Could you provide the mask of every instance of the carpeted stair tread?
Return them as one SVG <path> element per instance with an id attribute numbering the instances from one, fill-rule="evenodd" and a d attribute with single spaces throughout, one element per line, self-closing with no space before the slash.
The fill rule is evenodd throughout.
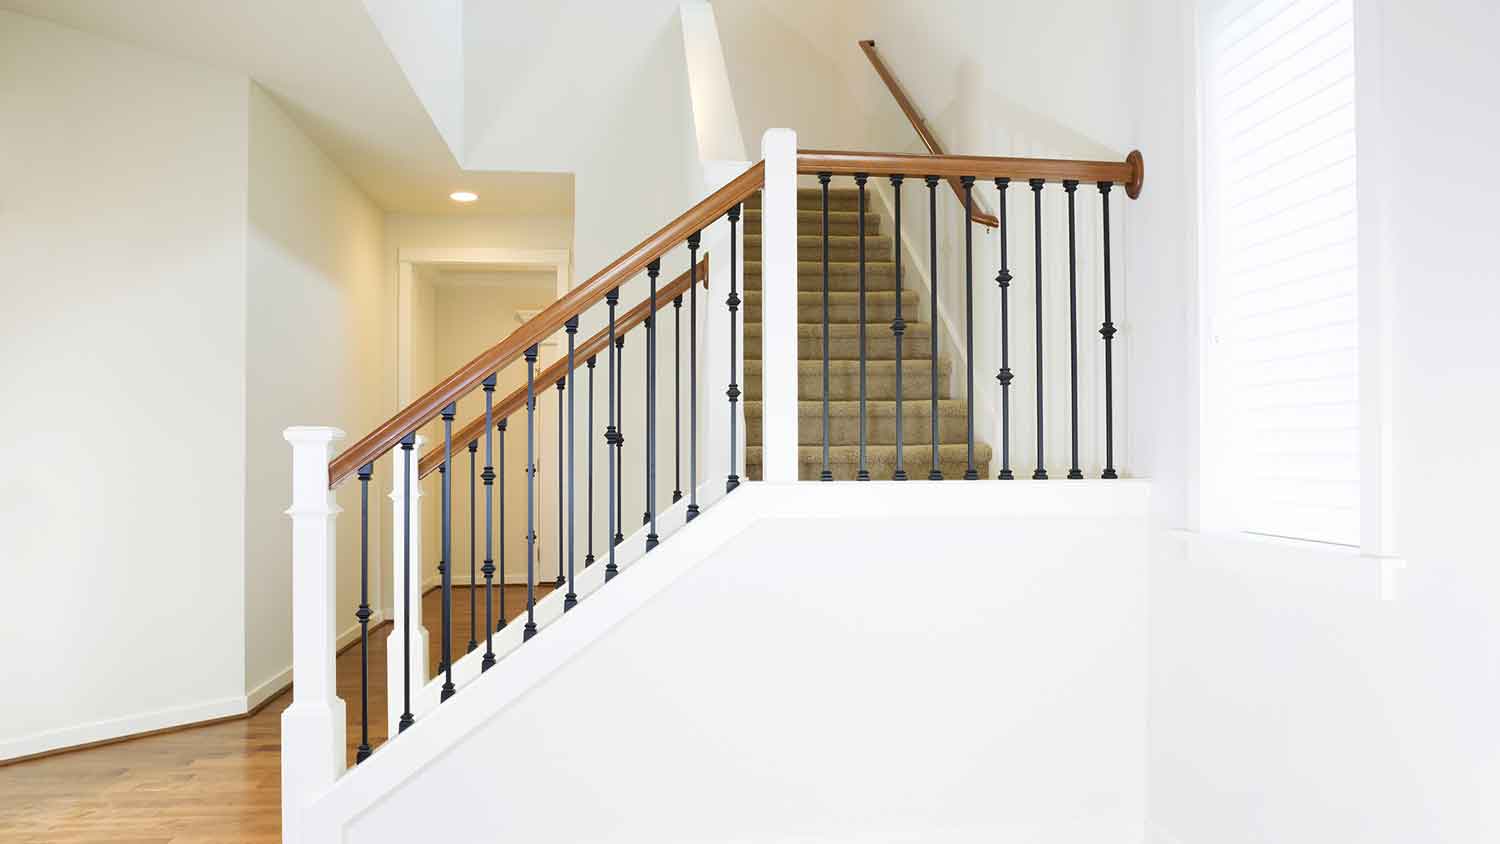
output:
<path id="1" fill-rule="evenodd" d="M 828 238 L 828 251 L 831 262 L 835 260 L 857 263 L 860 237 L 830 234 Z M 866 263 L 893 261 L 893 240 L 889 235 L 868 235 L 864 238 Z M 801 234 L 798 238 L 798 262 L 816 262 L 821 264 L 823 241 L 822 235 Z M 761 239 L 759 235 L 748 235 L 743 239 L 747 256 L 761 257 Z"/>
<path id="2" fill-rule="evenodd" d="M 834 188 L 829 191 L 829 210 L 851 211 L 858 212 L 858 189 L 850 188 Z M 821 210 L 821 188 L 799 188 L 797 194 L 797 210 Z M 761 193 L 757 192 L 746 199 L 744 206 L 747 210 L 761 208 Z M 869 211 L 873 206 L 873 198 L 867 190 L 866 199 L 866 210 Z"/>
<path id="3" fill-rule="evenodd" d="M 854 261 L 830 261 L 829 272 L 829 291 L 858 291 L 858 264 Z M 895 288 L 895 264 L 888 261 L 866 262 L 865 285 L 867 291 L 883 290 L 892 292 Z M 799 265 L 797 285 L 800 292 L 821 292 L 823 280 L 821 262 L 815 261 L 800 261 Z M 761 289 L 761 265 L 759 261 L 746 261 L 745 291 Z M 910 289 L 911 281 L 908 269 L 905 286 Z"/>
<path id="4" fill-rule="evenodd" d="M 829 235 L 841 235 L 854 236 L 858 235 L 858 220 L 859 216 L 857 211 L 829 211 Z M 820 234 L 822 225 L 822 213 L 820 209 L 804 210 L 797 211 L 799 232 L 806 233 Z M 757 235 L 761 234 L 762 218 L 762 211 L 758 209 L 748 209 L 743 216 L 745 236 Z M 866 235 L 880 234 L 882 223 L 880 215 L 869 211 L 865 216 Z"/>
<path id="5" fill-rule="evenodd" d="M 829 343 L 830 360 L 858 360 L 858 323 L 830 322 Z M 866 322 L 865 350 L 868 360 L 894 360 L 896 344 L 889 322 Z M 903 360 L 926 360 L 931 356 L 929 324 L 907 321 L 904 335 Z M 821 360 L 823 353 L 822 345 L 823 327 L 820 323 L 798 323 L 799 359 Z M 761 347 L 761 322 L 751 322 L 744 325 L 744 338 L 747 355 L 759 360 Z"/>
<path id="6" fill-rule="evenodd" d="M 896 291 L 867 291 L 865 297 L 865 322 L 889 322 L 895 317 Z M 848 323 L 857 323 L 859 319 L 859 294 L 855 292 L 840 291 L 829 293 L 829 322 Z M 821 322 L 823 309 L 821 292 L 798 291 L 798 323 Z M 760 290 L 748 290 L 744 295 L 745 322 L 760 321 L 762 294 Z M 917 316 L 918 299 L 915 291 L 902 291 L 903 318 Z"/>
<path id="7" fill-rule="evenodd" d="M 857 444 L 859 436 L 859 402 L 855 400 L 829 401 L 829 438 L 832 445 Z M 891 400 L 867 401 L 866 431 L 867 443 L 892 446 L 896 441 L 895 426 L 896 402 Z M 930 403 L 924 399 L 905 401 L 903 408 L 902 442 L 906 444 L 930 444 Z M 945 398 L 939 402 L 939 431 L 942 443 L 964 443 L 967 432 L 964 401 Z M 818 399 L 799 401 L 799 440 L 802 445 L 822 445 L 822 401 Z M 752 446 L 762 444 L 762 403 L 758 401 L 745 402 L 746 444 Z"/>
<path id="8" fill-rule="evenodd" d="M 830 399 L 853 400 L 859 398 L 859 362 L 852 360 L 836 360 L 829 363 Z M 866 399 L 896 399 L 894 361 L 871 360 L 866 362 Z M 907 401 L 930 398 L 930 361 L 903 361 L 902 393 Z M 822 399 L 822 360 L 798 360 L 798 397 L 803 400 Z M 746 359 L 745 364 L 744 397 L 748 402 L 761 399 L 761 361 Z M 951 369 L 951 362 L 940 358 L 938 366 L 938 390 L 940 399 L 947 397 L 947 376 Z"/>

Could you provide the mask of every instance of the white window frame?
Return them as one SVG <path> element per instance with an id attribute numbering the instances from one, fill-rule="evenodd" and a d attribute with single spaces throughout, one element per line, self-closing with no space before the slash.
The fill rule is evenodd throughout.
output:
<path id="1" fill-rule="evenodd" d="M 1358 555 L 1382 561 L 1382 595 L 1392 597 L 1394 572 L 1404 565 L 1398 553 L 1397 525 L 1394 515 L 1397 492 L 1392 379 L 1394 284 L 1386 251 L 1388 212 L 1396 187 L 1389 177 L 1392 154 L 1390 120 L 1383 101 L 1382 24 L 1379 0 L 1354 0 L 1354 45 L 1357 74 L 1356 94 L 1358 275 L 1360 462 L 1360 523 Z M 1233 503 L 1233 472 L 1224 457 L 1233 446 L 1225 416 L 1230 405 L 1223 393 L 1228 368 L 1213 334 L 1217 303 L 1214 281 L 1215 237 L 1210 215 L 1214 206 L 1203 117 L 1202 0 L 1184 0 L 1191 5 L 1193 38 L 1189 40 L 1196 120 L 1190 130 L 1198 164 L 1200 418 L 1198 494 L 1195 527 L 1199 533 L 1244 536 Z M 1305 540 L 1276 540 L 1326 548 L 1335 553 L 1355 553 L 1346 547 Z"/>

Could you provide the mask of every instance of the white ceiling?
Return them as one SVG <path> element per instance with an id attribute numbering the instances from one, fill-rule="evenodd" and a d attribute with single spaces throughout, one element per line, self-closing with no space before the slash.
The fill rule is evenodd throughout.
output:
<path id="1" fill-rule="evenodd" d="M 573 215 L 573 186 L 571 174 L 463 171 L 389 50 L 361 0 L 156 0 L 135 3 L 116 0 L 0 0 L 1 7 L 249 76 L 271 93 L 314 141 L 360 185 L 376 204 L 387 210 L 416 213 Z M 460 188 L 480 193 L 480 201 L 459 207 L 446 196 Z"/>

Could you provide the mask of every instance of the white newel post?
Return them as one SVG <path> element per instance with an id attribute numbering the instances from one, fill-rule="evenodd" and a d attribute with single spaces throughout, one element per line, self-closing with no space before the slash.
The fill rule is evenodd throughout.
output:
<path id="1" fill-rule="evenodd" d="M 762 154 L 765 164 L 762 223 L 762 371 L 764 424 L 763 443 L 763 480 L 774 483 L 790 483 L 798 480 L 798 349 L 797 326 L 798 313 L 797 196 L 797 145 L 795 132 L 789 129 L 770 129 L 763 135 Z"/>
<path id="2" fill-rule="evenodd" d="M 335 520 L 340 510 L 328 485 L 328 468 L 333 442 L 345 436 L 340 429 L 324 427 L 290 427 L 283 434 L 292 447 L 292 507 L 286 511 L 292 520 L 293 703 L 282 714 L 282 773 L 283 841 L 300 842 L 301 808 L 330 785 L 345 770 L 345 704 L 336 694 L 335 656 L 337 648 L 335 622 L 336 562 Z"/>
<path id="3" fill-rule="evenodd" d="M 404 691 L 403 654 L 407 651 L 403 644 L 406 625 L 411 623 L 411 686 L 413 699 L 427 681 L 428 635 L 422 621 L 421 489 L 418 477 L 420 460 L 425 438 L 417 434 L 410 452 L 411 476 L 409 489 L 405 481 L 406 454 L 399 445 L 391 451 L 392 490 L 389 496 L 392 503 L 392 539 L 394 624 L 386 642 L 387 665 L 388 736 L 397 736 L 400 717 L 404 708 Z M 406 544 L 404 509 L 407 499 L 411 500 L 410 529 L 411 536 L 409 566 L 403 566 Z M 406 616 L 404 596 L 408 578 L 412 585 L 409 622 Z"/>

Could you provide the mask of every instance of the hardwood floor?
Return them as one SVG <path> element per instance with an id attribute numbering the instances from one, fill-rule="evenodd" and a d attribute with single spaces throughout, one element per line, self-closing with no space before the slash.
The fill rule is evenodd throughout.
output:
<path id="1" fill-rule="evenodd" d="M 112 842 L 116 844 L 145 844 L 149 842 L 280 842 L 280 714 L 291 703 L 290 693 L 282 693 L 250 717 L 158 734 L 0 767 L 0 842 Z M 357 645 L 337 658 L 338 690 L 346 704 L 349 763 L 359 742 L 360 651 Z M 385 737 L 385 640 L 390 628 L 384 625 L 370 636 L 371 744 L 378 747 Z M 466 588 L 455 587 L 453 601 L 453 646 L 458 655 L 466 651 L 469 633 L 469 602 Z M 423 611 L 430 634 L 429 666 L 435 671 L 438 659 L 441 594 L 435 590 L 424 596 Z M 506 586 L 506 607 L 514 617 L 525 601 L 525 587 Z M 477 603 L 482 638 L 483 592 L 479 592 Z M 538 599 L 552 587 L 538 585 Z"/>

